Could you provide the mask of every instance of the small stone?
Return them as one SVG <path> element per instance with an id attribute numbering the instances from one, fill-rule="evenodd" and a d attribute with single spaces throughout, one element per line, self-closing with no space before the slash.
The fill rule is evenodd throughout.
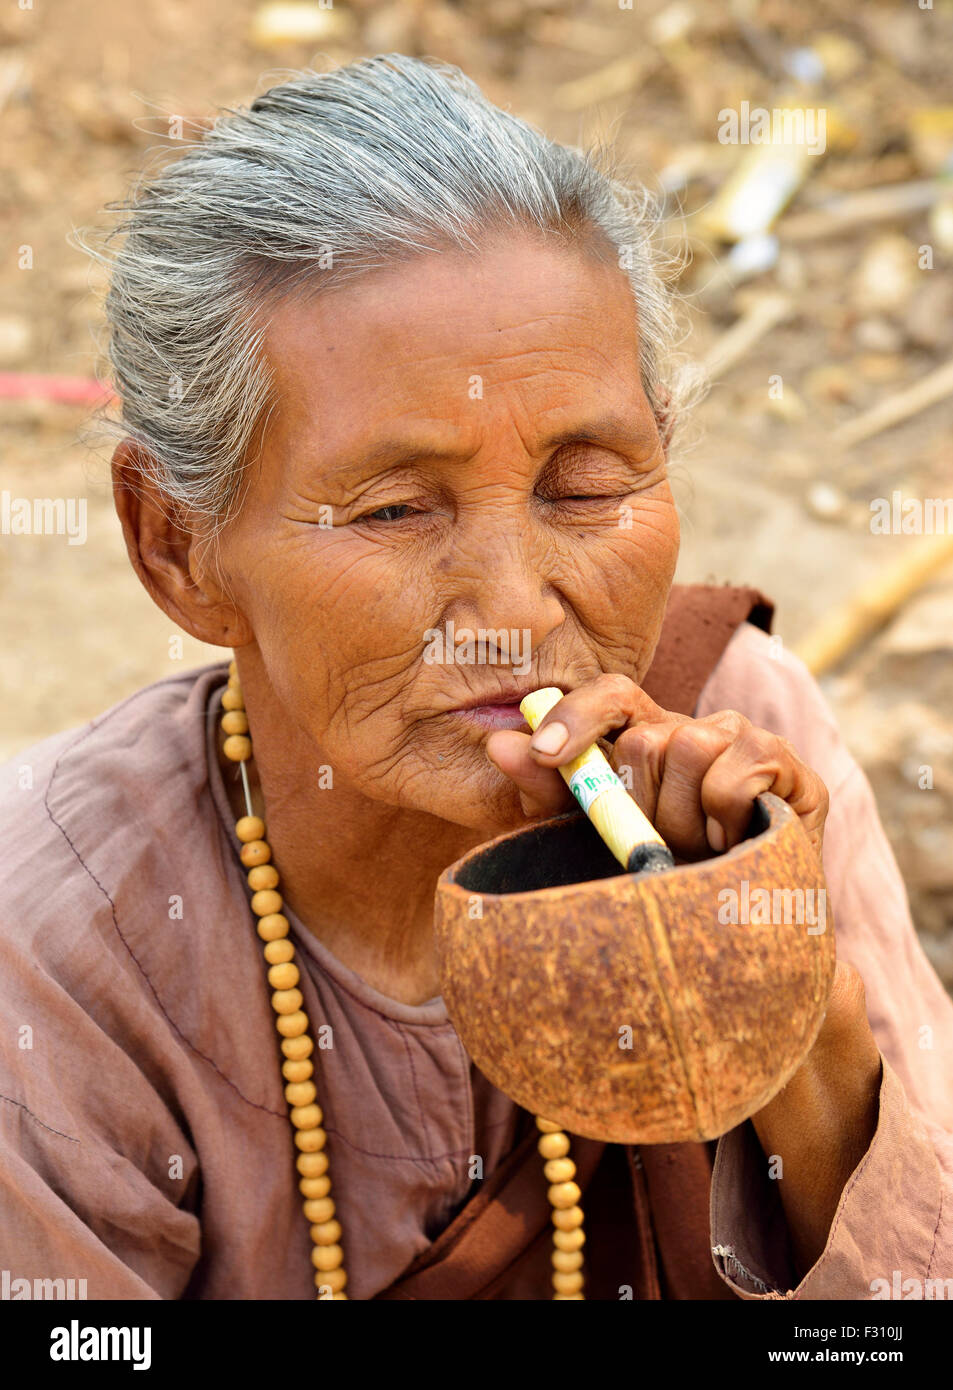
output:
<path id="1" fill-rule="evenodd" d="M 20 365 L 28 360 L 32 346 L 33 334 L 31 325 L 25 317 L 13 314 L 0 316 L 0 363 L 6 366 Z"/>
<path id="2" fill-rule="evenodd" d="M 809 512 L 818 519 L 826 521 L 839 520 L 844 514 L 847 500 L 843 492 L 832 484 L 822 481 L 813 483 L 808 491 L 805 501 Z"/>
<path id="3" fill-rule="evenodd" d="M 896 326 L 883 316 L 860 319 L 854 330 L 855 341 L 860 348 L 870 353 L 897 354 L 903 346 L 902 334 Z"/>
<path id="4" fill-rule="evenodd" d="M 352 27 L 350 19 L 341 9 L 328 7 L 302 0 L 279 0 L 279 2 L 262 5 L 254 13 L 250 33 L 251 41 L 259 48 L 267 49 L 291 45 L 340 40 L 348 35 Z"/>
<path id="5" fill-rule="evenodd" d="M 862 314 L 888 313 L 905 307 L 919 277 L 917 248 L 907 238 L 897 234 L 878 236 L 864 253 L 851 282 L 851 303 Z"/>
<path id="6" fill-rule="evenodd" d="M 932 351 L 948 350 L 953 344 L 953 281 L 945 277 L 940 279 L 935 272 L 913 293 L 904 318 L 904 326 L 909 339 L 915 346 Z"/>
<path id="7" fill-rule="evenodd" d="M 804 383 L 805 389 L 813 399 L 843 403 L 851 402 L 854 384 L 850 373 L 844 365 L 831 364 L 816 368 L 806 374 Z"/>

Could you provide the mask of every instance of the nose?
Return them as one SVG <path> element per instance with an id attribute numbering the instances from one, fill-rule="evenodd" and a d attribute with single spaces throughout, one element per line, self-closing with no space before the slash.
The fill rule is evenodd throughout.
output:
<path id="1" fill-rule="evenodd" d="M 551 555 L 552 541 L 537 535 L 532 522 L 525 514 L 504 516 L 501 508 L 478 520 L 473 517 L 460 529 L 454 551 L 445 564 L 452 596 L 446 616 L 452 618 L 458 630 L 464 627 L 507 633 L 510 644 L 515 633 L 529 633 L 530 650 L 534 653 L 565 620 L 564 605 L 548 573 L 547 556 Z"/>

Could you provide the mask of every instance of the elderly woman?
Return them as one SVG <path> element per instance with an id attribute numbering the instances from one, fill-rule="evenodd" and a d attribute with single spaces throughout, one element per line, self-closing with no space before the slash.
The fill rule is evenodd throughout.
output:
<path id="1" fill-rule="evenodd" d="M 234 649 L 235 662 L 170 677 L 13 759 L 5 770 L 0 1226 L 12 1297 L 30 1297 L 35 1279 L 81 1279 L 90 1299 L 870 1298 L 899 1276 L 921 1286 L 953 1276 L 953 1008 L 917 943 L 901 882 L 865 781 L 807 670 L 769 639 L 771 603 L 750 589 L 672 587 L 680 533 L 665 468 L 678 387 L 663 371 L 673 320 L 651 244 L 648 204 L 486 100 L 456 69 L 390 54 L 321 75 L 304 71 L 227 116 L 139 188 L 128 208 L 107 306 L 123 433 L 113 459 L 115 499 L 132 564 L 154 602 L 197 639 Z M 788 1085 L 749 1121 L 711 1143 L 624 1147 L 554 1132 L 493 1087 L 466 1055 L 441 1000 L 433 937 L 434 883 L 471 846 L 573 804 L 558 768 L 600 738 L 666 841 L 686 861 L 738 844 L 760 792 L 787 800 L 821 854 L 836 921 L 838 972 L 818 1040 Z M 532 736 L 517 707 L 522 695 L 547 685 L 567 692 Z M 445 660 L 433 660 L 433 632 L 446 634 Z"/>

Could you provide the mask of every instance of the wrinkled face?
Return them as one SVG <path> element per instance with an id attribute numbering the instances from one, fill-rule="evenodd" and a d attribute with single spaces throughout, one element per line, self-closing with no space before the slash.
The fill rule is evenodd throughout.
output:
<path id="1" fill-rule="evenodd" d="M 512 234 L 489 244 L 478 260 L 447 252 L 369 275 L 326 295 L 280 308 L 268 333 L 267 354 L 277 376 L 278 400 L 239 515 L 224 531 L 219 558 L 236 603 L 250 624 L 274 695 L 314 745 L 315 776 L 323 763 L 368 797 L 490 832 L 523 820 L 515 787 L 488 759 L 483 747 L 491 728 L 526 727 L 514 706 L 527 691 L 552 685 L 567 691 L 606 671 L 644 677 L 657 640 L 678 552 L 678 525 L 657 426 L 640 383 L 635 309 L 624 273 L 581 250 Z M 509 712 L 460 708 L 509 696 Z"/>

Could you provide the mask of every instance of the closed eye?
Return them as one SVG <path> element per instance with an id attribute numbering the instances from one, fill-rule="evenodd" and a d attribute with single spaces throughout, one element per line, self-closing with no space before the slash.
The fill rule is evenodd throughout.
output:
<path id="1" fill-rule="evenodd" d="M 386 513 L 413 512 L 409 504 L 390 504 L 356 518 L 357 521 L 373 521 L 378 520 L 387 522 L 405 519 L 400 516 L 386 515 Z"/>

